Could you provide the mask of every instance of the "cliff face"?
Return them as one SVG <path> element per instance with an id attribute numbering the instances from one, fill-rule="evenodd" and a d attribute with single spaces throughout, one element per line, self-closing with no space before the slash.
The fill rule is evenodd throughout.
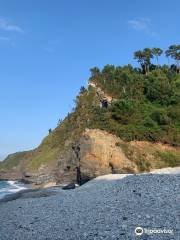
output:
<path id="1" fill-rule="evenodd" d="M 64 183 L 75 182 L 82 183 L 90 179 L 100 175 L 112 173 L 134 173 L 146 171 L 167 166 L 166 154 L 177 160 L 180 153 L 180 149 L 158 143 L 158 144 L 139 141 L 126 142 L 108 132 L 97 129 L 86 129 L 81 135 L 79 139 L 75 142 L 67 141 L 67 150 L 61 153 L 58 157 L 54 166 L 42 163 L 36 171 L 31 171 L 27 168 L 24 168 L 21 172 L 19 167 L 0 173 L 0 178 L 13 179 L 19 179 L 36 184 L 43 184 L 51 182 L 58 183 Z M 163 159 L 161 153 L 165 154 Z"/>
<path id="2" fill-rule="evenodd" d="M 92 177 L 105 174 L 112 173 L 121 173 L 129 171 L 133 172 L 137 172 L 137 168 L 135 164 L 127 158 L 122 150 L 117 144 L 124 142 L 115 136 L 104 131 L 98 130 L 93 130 L 87 129 L 80 138 L 79 143 L 79 150 L 80 148 L 79 155 L 82 174 Z"/>
<path id="3" fill-rule="evenodd" d="M 111 173 L 138 172 L 138 170 L 135 163 L 134 163 L 127 158 L 120 147 L 119 148 L 118 143 L 123 141 L 116 137 L 104 131 L 99 130 L 95 129 L 86 129 L 81 136 L 77 142 L 73 144 L 71 150 L 67 152 L 64 156 L 58 160 L 58 165 L 56 172 L 58 176 L 57 181 L 64 181 L 68 176 L 68 180 L 75 181 L 75 180 L 84 182 L 85 181 L 100 175 Z"/>
<path id="4" fill-rule="evenodd" d="M 115 136 L 105 131 L 97 129 L 85 129 L 80 138 L 72 145 L 71 149 L 58 160 L 58 164 L 56 170 L 56 181 L 61 182 L 65 180 L 72 181 L 77 181 L 77 174 L 81 174 L 80 175 L 82 182 L 100 175 L 112 173 L 135 173 L 147 171 L 158 168 L 162 168 L 168 166 L 173 167 L 172 158 L 174 161 L 174 165 L 180 164 L 180 148 L 170 146 L 159 143 L 151 143 L 143 141 L 136 141 L 126 142 Z M 77 168 L 79 168 L 79 173 L 77 171 Z"/>
<path id="5" fill-rule="evenodd" d="M 30 171 L 25 167 L 23 172 L 21 172 L 17 168 L 10 172 L 3 173 L 1 172 L 0 178 L 7 178 L 8 174 L 12 178 L 21 178 L 27 181 L 32 182 L 36 184 L 40 184 L 50 182 L 67 183 L 73 181 L 73 182 L 80 181 L 82 183 L 90 179 L 100 175 L 111 173 L 138 172 L 136 164 L 129 160 L 125 155 L 122 150 L 118 145 L 119 143 L 123 143 L 123 141 L 113 135 L 101 130 L 95 129 L 86 129 L 81 135 L 77 141 L 73 143 L 69 141 L 69 144 L 66 151 L 62 152 L 57 159 L 56 163 L 53 168 L 47 164 L 43 164 L 38 168 L 36 172 Z"/>
<path id="6" fill-rule="evenodd" d="M 19 166 L 15 168 L 10 171 L 1 172 L 0 179 L 9 177 L 13 179 L 19 178 L 32 183 L 39 184 L 50 182 L 67 183 L 73 181 L 82 181 L 82 182 L 100 175 L 111 173 L 138 172 L 136 164 L 132 161 L 128 159 L 119 145 L 119 144 L 123 144 L 123 141 L 115 136 L 104 131 L 96 129 L 86 129 L 81 135 L 77 141 L 73 143 L 69 142 L 67 150 L 60 154 L 54 167 L 43 164 L 35 171 L 29 171 L 27 167 L 22 171 L 20 171 Z"/>

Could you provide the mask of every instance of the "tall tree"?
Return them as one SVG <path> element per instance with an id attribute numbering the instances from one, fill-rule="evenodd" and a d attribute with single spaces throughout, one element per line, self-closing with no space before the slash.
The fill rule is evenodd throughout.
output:
<path id="1" fill-rule="evenodd" d="M 151 49 L 147 48 L 144 48 L 143 51 L 141 51 L 139 50 L 134 53 L 134 58 L 137 59 L 137 60 L 140 64 L 142 68 L 143 73 L 147 74 L 149 71 L 149 67 L 151 63 L 150 59 L 154 57 L 153 56 Z"/>
<path id="2" fill-rule="evenodd" d="M 150 72 L 149 71 L 149 69 L 151 62 L 151 58 L 153 58 L 152 50 L 149 48 L 144 48 L 143 52 L 145 59 L 146 73 Z"/>
<path id="3" fill-rule="evenodd" d="M 137 50 L 139 51 L 134 52 L 134 59 L 138 59 L 137 60 L 140 65 L 142 69 L 142 72 L 145 73 L 146 73 L 145 68 L 144 54 L 143 53 L 141 50 Z"/>
<path id="4" fill-rule="evenodd" d="M 111 85 L 114 81 L 116 79 L 114 78 L 115 70 L 115 66 L 113 65 L 107 64 L 107 66 L 106 64 L 102 70 L 102 73 L 104 81 L 104 83 L 108 81 Z"/>
<path id="5" fill-rule="evenodd" d="M 174 55 L 174 58 L 176 62 L 177 68 L 177 73 L 180 73 L 180 45 L 176 45 L 176 51 Z"/>
<path id="6" fill-rule="evenodd" d="M 100 69 L 97 67 L 92 68 L 90 69 L 91 75 L 91 77 L 97 77 L 100 73 Z"/>
<path id="7" fill-rule="evenodd" d="M 170 58 L 168 57 L 170 57 L 175 60 L 177 69 L 177 72 L 180 72 L 180 71 L 179 67 L 180 68 L 179 64 L 180 58 L 180 45 L 172 45 L 165 51 L 166 57 Z"/>
<path id="8" fill-rule="evenodd" d="M 163 51 L 162 49 L 158 48 L 152 48 L 152 52 L 153 56 L 157 57 L 156 58 L 157 64 L 157 66 L 159 66 L 159 62 L 158 57 L 162 55 Z"/>

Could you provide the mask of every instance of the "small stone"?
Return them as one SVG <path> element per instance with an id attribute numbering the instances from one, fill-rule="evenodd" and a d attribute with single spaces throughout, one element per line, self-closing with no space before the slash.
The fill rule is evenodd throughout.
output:
<path id="1" fill-rule="evenodd" d="M 122 226 L 123 229 L 126 229 L 127 227 L 126 223 L 125 225 L 124 223 Z"/>

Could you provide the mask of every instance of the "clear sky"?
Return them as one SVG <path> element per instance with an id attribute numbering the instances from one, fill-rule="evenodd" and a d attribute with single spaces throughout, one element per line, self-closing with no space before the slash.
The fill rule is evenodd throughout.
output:
<path id="1" fill-rule="evenodd" d="M 89 69 L 94 66 L 101 67 L 106 64 L 124 65 L 128 63 L 135 64 L 133 57 L 133 52 L 139 49 L 156 46 L 165 49 L 172 43 L 179 44 L 180 36 L 180 0 L 153 0 L 149 1 L 141 0 L 47 0 L 0 0 L 0 158 L 10 153 L 23 150 L 27 150 L 36 147 L 47 134 L 49 128 L 55 128 L 59 118 L 63 118 L 73 108 L 73 100 L 77 94 L 81 85 L 87 85 L 89 74 Z"/>

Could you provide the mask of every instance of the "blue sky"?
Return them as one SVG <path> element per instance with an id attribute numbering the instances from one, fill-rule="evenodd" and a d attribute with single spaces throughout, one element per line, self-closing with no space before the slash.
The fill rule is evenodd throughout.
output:
<path id="1" fill-rule="evenodd" d="M 122 65 L 127 63 L 136 64 L 133 58 L 133 52 L 139 49 L 156 46 L 165 49 L 172 43 L 179 43 L 180 38 L 179 31 L 180 17 L 179 13 L 180 5 L 180 0 L 153 0 L 149 1 L 137 0 L 52 0 L 31 0 L 27 1 L 21 0 L 0 0 L 0 158 L 12 152 L 27 150 L 36 147 L 47 134 L 49 128 L 55 128 L 59 118 L 63 118 L 73 108 L 73 100 L 77 94 L 81 85 L 87 85 L 89 74 L 89 69 L 94 66 L 101 67 L 106 64 Z"/>

